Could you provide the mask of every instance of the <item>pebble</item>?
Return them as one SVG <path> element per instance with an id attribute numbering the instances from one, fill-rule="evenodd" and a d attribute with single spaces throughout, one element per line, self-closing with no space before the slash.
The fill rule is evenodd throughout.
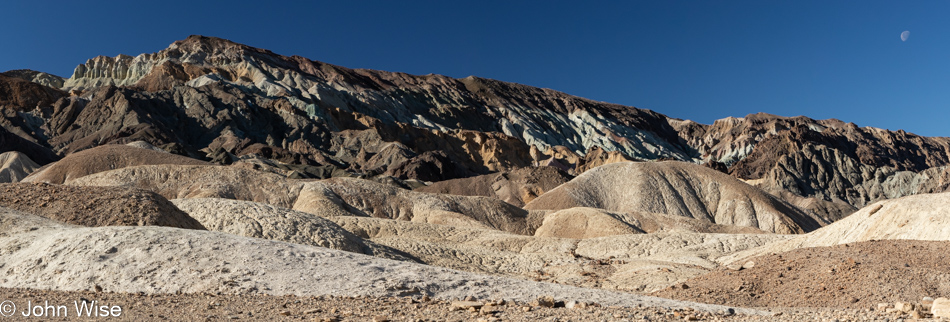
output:
<path id="1" fill-rule="evenodd" d="M 536 306 L 546 307 L 548 308 L 552 308 L 554 307 L 556 303 L 553 297 L 549 296 L 541 296 L 543 297 L 539 297 L 536 301 L 537 302 Z"/>
<path id="2" fill-rule="evenodd" d="M 894 306 L 895 309 L 899 311 L 904 313 L 908 313 L 914 310 L 914 304 L 907 302 L 896 302 Z"/>
<path id="3" fill-rule="evenodd" d="M 472 308 L 476 309 L 476 310 L 481 308 L 481 307 L 485 305 L 481 302 L 471 301 L 455 301 L 451 303 L 451 307 L 458 309 L 472 309 Z"/>

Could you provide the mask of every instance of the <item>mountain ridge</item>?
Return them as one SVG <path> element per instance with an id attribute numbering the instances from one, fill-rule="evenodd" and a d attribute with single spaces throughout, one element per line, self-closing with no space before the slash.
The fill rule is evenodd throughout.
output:
<path id="1" fill-rule="evenodd" d="M 5 130 L 61 156 L 104 144 L 142 140 L 171 152 L 226 164 L 251 154 L 286 163 L 335 167 L 360 176 L 390 175 L 398 178 L 437 181 L 503 171 L 534 165 L 553 165 L 576 175 L 596 165 L 623 160 L 681 160 L 717 168 L 783 198 L 832 220 L 871 202 L 915 192 L 939 192 L 947 188 L 938 170 L 950 165 L 950 138 L 917 136 L 911 133 L 856 126 L 836 119 L 816 120 L 804 116 L 786 117 L 760 113 L 721 119 L 707 125 L 675 118 L 649 110 L 586 99 L 555 90 L 477 77 L 453 78 L 437 74 L 423 75 L 343 67 L 298 56 L 288 56 L 214 37 L 191 36 L 155 53 L 92 58 L 79 65 L 59 90 L 42 84 L 43 90 L 0 94 L 0 103 L 6 97 L 28 97 L 44 104 L 11 104 L 3 104 L 4 116 L 0 121 Z M 920 173 L 931 168 L 932 173 L 900 186 L 889 183 L 904 177 L 903 172 Z M 37 93 L 49 91 L 60 94 L 51 104 Z"/>

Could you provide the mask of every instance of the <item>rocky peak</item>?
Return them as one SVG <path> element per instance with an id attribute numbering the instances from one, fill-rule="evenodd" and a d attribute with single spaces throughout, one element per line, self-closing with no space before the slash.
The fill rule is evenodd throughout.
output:
<path id="1" fill-rule="evenodd" d="M 43 72 L 26 69 L 21 69 L 19 70 L 11 70 L 0 74 L 4 75 L 4 76 L 17 78 L 32 82 L 45 86 L 59 89 L 63 87 L 65 78 Z"/>
<path id="2" fill-rule="evenodd" d="M 65 95 L 62 91 L 17 77 L 8 77 L 5 72 L 0 75 L 0 108 L 4 108 L 21 111 L 31 110 L 43 106 L 48 106 Z M 16 74 L 23 75 L 23 73 L 13 73 Z"/>

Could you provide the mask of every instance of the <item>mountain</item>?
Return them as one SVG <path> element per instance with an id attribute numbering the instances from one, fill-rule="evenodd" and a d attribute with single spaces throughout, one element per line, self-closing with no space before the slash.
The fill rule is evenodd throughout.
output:
<path id="1" fill-rule="evenodd" d="M 719 120 L 709 125 L 673 118 L 652 111 L 590 100 L 551 90 L 471 76 L 459 79 L 438 75 L 418 75 L 363 69 L 351 69 L 295 56 L 285 56 L 215 37 L 191 36 L 155 53 L 134 56 L 96 57 L 77 67 L 71 77 L 60 84 L 54 75 L 29 71 L 12 71 L 0 75 L 0 121 L 4 151 L 18 150 L 42 165 L 70 154 L 105 144 L 143 141 L 169 152 L 223 164 L 253 157 L 304 167 L 298 174 L 331 173 L 368 177 L 381 176 L 436 181 L 509 171 L 533 165 L 550 165 L 576 175 L 596 166 L 617 161 L 677 160 L 707 165 L 750 183 L 825 221 L 834 221 L 874 201 L 919 193 L 945 191 L 949 184 L 946 167 L 950 161 L 950 139 L 922 137 L 907 132 L 861 127 L 841 121 L 759 114 Z"/>

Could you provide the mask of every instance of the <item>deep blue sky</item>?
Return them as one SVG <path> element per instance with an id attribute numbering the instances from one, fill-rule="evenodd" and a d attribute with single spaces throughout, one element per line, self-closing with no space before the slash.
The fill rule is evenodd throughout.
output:
<path id="1" fill-rule="evenodd" d="M 804 115 L 815 118 L 836 118 L 866 126 L 905 130 L 928 136 L 950 136 L 950 18 L 950 1 L 662 1 L 572 2 L 538 1 L 513 4 L 503 1 L 302 1 L 298 4 L 261 1 L 231 1 L 208 5 L 203 1 L 122 1 L 26 1 L 0 4 L 0 71 L 27 68 L 68 76 L 76 65 L 98 55 L 136 54 L 160 50 L 193 33 L 221 37 L 287 55 L 296 55 L 353 68 L 369 68 L 420 74 L 434 73 L 457 77 L 472 75 L 555 89 L 591 99 L 651 109 L 672 116 L 708 124 L 719 118 L 764 112 L 787 116 Z M 899 37 L 904 29 L 912 33 L 905 43 Z"/>

